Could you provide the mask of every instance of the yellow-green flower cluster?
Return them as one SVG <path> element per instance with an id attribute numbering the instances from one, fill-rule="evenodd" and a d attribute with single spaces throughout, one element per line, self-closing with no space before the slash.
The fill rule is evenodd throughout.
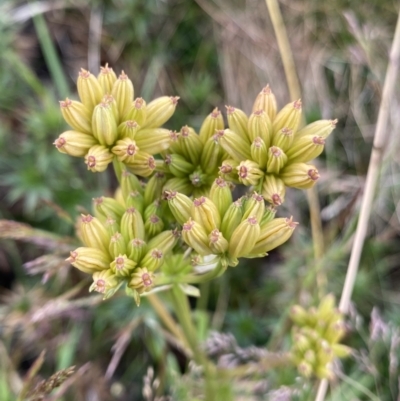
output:
<path id="1" fill-rule="evenodd" d="M 212 255 L 218 255 L 225 265 L 234 266 L 238 264 L 238 258 L 249 258 L 265 256 L 268 251 L 275 248 L 288 240 L 292 234 L 297 224 L 290 219 L 282 218 L 274 218 L 275 210 L 270 208 L 266 209 L 263 197 L 256 193 L 247 198 L 242 198 L 233 202 L 230 187 L 226 181 L 221 178 L 217 178 L 211 188 L 209 197 L 202 196 L 193 200 L 181 193 L 170 191 L 165 191 L 165 197 L 168 201 L 170 209 L 178 223 L 182 225 L 182 239 L 201 256 Z"/>
<path id="2" fill-rule="evenodd" d="M 307 310 L 297 305 L 292 308 L 290 315 L 295 325 L 292 330 L 292 336 L 293 344 L 291 352 L 292 360 L 297 367 L 300 374 L 306 377 L 315 376 L 319 378 L 332 378 L 333 374 L 332 367 L 332 363 L 335 358 L 342 358 L 347 356 L 352 352 L 350 348 L 339 343 L 345 334 L 345 328 L 342 315 L 335 307 L 335 298 L 330 294 L 322 299 L 318 308 L 313 307 Z"/>
<path id="3" fill-rule="evenodd" d="M 213 181 L 218 177 L 219 171 L 219 167 L 228 156 L 219 143 L 216 132 L 224 129 L 224 122 L 221 112 L 216 108 L 204 121 L 198 134 L 190 127 L 186 126 L 182 127 L 179 133 L 175 133 L 175 137 L 168 151 L 161 152 L 165 163 L 160 168 L 168 174 L 169 178 L 164 186 L 164 190 L 177 191 L 186 195 L 191 196 L 198 197 L 203 195 L 208 196 Z"/>
<path id="4" fill-rule="evenodd" d="M 166 96 L 158 98 L 147 104 L 141 97 L 134 99 L 134 87 L 128 76 L 122 71 L 118 78 L 112 69 L 106 65 L 101 71 L 97 78 L 92 74 L 84 69 L 80 71 L 77 82 L 77 89 L 81 102 L 68 99 L 60 102 L 61 112 L 66 122 L 70 125 L 71 129 L 61 134 L 54 144 L 59 151 L 76 157 L 84 157 L 88 169 L 94 172 L 104 171 L 111 162 L 115 159 L 123 163 L 136 175 L 147 177 L 154 172 L 156 165 L 153 155 L 157 154 L 169 147 L 171 140 L 169 130 L 160 128 L 173 114 L 179 98 Z"/>
<path id="5" fill-rule="evenodd" d="M 221 176 L 227 179 L 236 180 L 247 186 L 253 186 L 263 195 L 264 199 L 277 207 L 284 201 L 286 186 L 302 189 L 311 188 L 320 177 L 316 167 L 307 163 L 321 154 L 324 148 L 325 140 L 336 126 L 336 120 L 322 120 L 314 122 L 299 130 L 302 107 L 300 100 L 288 104 L 278 112 L 275 97 L 268 85 L 260 92 L 255 101 L 252 114 L 248 117 L 242 110 L 229 106 L 227 108 L 228 129 L 218 131 L 217 135 L 219 142 L 231 158 L 224 161 L 220 169 Z"/>

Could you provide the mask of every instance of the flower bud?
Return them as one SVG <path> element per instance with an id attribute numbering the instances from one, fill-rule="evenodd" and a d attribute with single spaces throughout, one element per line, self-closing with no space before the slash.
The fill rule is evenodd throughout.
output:
<path id="1" fill-rule="evenodd" d="M 79 226 L 80 230 L 81 237 L 84 243 L 87 247 L 100 249 L 108 255 L 108 251 L 110 236 L 106 229 L 100 221 L 100 220 L 90 215 L 82 215 Z"/>
<path id="2" fill-rule="evenodd" d="M 315 185 L 316 182 L 320 177 L 317 169 L 313 165 L 309 165 L 304 163 L 294 163 L 287 166 L 281 171 L 280 176 L 286 186 L 292 187 L 300 189 L 308 189 Z"/>
<path id="3" fill-rule="evenodd" d="M 256 217 L 252 216 L 241 222 L 237 228 L 234 231 L 229 241 L 229 250 L 228 250 L 230 258 L 237 258 L 244 257 L 250 253 L 259 237 L 260 233 L 260 227 Z"/>
<path id="4" fill-rule="evenodd" d="M 298 223 L 293 222 L 292 217 L 290 219 L 286 218 L 277 218 L 266 224 L 261 228 L 259 236 L 255 244 L 253 249 L 251 250 L 251 254 L 258 254 L 265 253 L 281 245 L 289 239 Z"/>
<path id="5" fill-rule="evenodd" d="M 65 101 L 60 101 L 60 109 L 63 117 L 66 122 L 76 131 L 92 135 L 91 120 L 91 111 L 88 110 L 88 108 L 78 101 L 74 101 L 67 98 Z"/>
<path id="6" fill-rule="evenodd" d="M 200 161 L 200 165 L 202 170 L 207 174 L 212 174 L 217 171 L 220 164 L 221 155 L 223 151 L 223 149 L 219 143 L 217 135 L 212 135 L 205 143 L 202 147 L 202 151 Z"/>
<path id="7" fill-rule="evenodd" d="M 251 155 L 251 159 L 253 160 L 259 165 L 260 169 L 265 169 L 267 164 L 267 151 L 268 153 L 267 147 L 264 141 L 264 140 L 259 137 L 256 137 L 252 143 L 250 149 Z"/>
<path id="8" fill-rule="evenodd" d="M 85 273 L 92 274 L 97 271 L 105 270 L 109 268 L 110 260 L 110 256 L 98 248 L 80 247 L 71 252 L 70 253 L 70 257 L 65 260 L 70 262 L 73 266 Z"/>
<path id="9" fill-rule="evenodd" d="M 177 230 L 169 230 L 167 231 L 163 231 L 153 238 L 148 242 L 147 249 L 151 249 L 156 248 L 160 250 L 165 254 L 169 253 L 173 249 L 177 243 L 180 237 L 180 232 Z"/>
<path id="10" fill-rule="evenodd" d="M 115 258 L 119 255 L 123 255 L 127 253 L 127 248 L 126 243 L 121 233 L 117 232 L 115 234 L 111 236 L 109 247 L 109 252 L 112 257 Z"/>
<path id="11" fill-rule="evenodd" d="M 276 114 L 277 108 L 276 99 L 269 86 L 270 85 L 266 85 L 258 95 L 255 100 L 252 111 L 254 112 L 260 110 L 264 110 L 269 117 L 271 121 L 274 121 Z"/>
<path id="12" fill-rule="evenodd" d="M 113 144 L 116 140 L 118 136 L 117 128 L 117 124 L 111 108 L 110 104 L 102 102 L 95 107 L 93 112 L 92 119 L 92 129 L 93 135 L 100 143 L 100 144 L 109 146 Z"/>
<path id="13" fill-rule="evenodd" d="M 262 218 L 264 214 L 265 208 L 265 204 L 262 195 L 256 193 L 255 191 L 250 198 L 245 203 L 243 207 L 243 212 L 242 221 L 243 221 L 251 216 L 252 216 L 256 217 L 257 221 L 261 221 Z"/>
<path id="14" fill-rule="evenodd" d="M 82 103 L 91 111 L 93 110 L 96 105 L 100 103 L 103 97 L 103 92 L 101 87 L 95 76 L 88 71 L 82 69 L 79 73 L 77 83 L 77 87 L 78 93 Z"/>
<path id="15" fill-rule="evenodd" d="M 239 166 L 239 162 L 235 160 L 231 159 L 227 159 L 222 162 L 222 164 L 219 169 L 219 173 L 221 177 L 228 181 L 236 183 L 239 183 L 237 167 Z"/>
<path id="16" fill-rule="evenodd" d="M 217 137 L 219 142 L 226 152 L 235 160 L 239 161 L 246 160 L 251 158 L 250 149 L 250 143 L 247 137 L 243 137 L 233 131 L 233 130 L 228 129 L 217 131 Z"/>
<path id="17" fill-rule="evenodd" d="M 306 126 L 300 130 L 295 133 L 295 138 L 299 138 L 303 136 L 314 136 L 321 137 L 325 140 L 335 128 L 338 121 L 337 119 L 333 120 L 319 120 L 312 123 Z"/>
<path id="18" fill-rule="evenodd" d="M 285 153 L 279 147 L 273 146 L 268 149 L 267 164 L 267 172 L 270 173 L 278 174 L 280 171 L 285 165 L 287 161 L 287 157 Z"/>
<path id="19" fill-rule="evenodd" d="M 284 127 L 275 133 L 272 140 L 272 144 L 286 152 L 290 149 L 293 142 L 294 135 L 293 134 L 293 130 L 287 127 Z"/>
<path id="20" fill-rule="evenodd" d="M 120 230 L 120 226 L 118 222 L 114 219 L 112 217 L 108 217 L 103 223 L 105 228 L 107 232 L 110 237 L 116 234 Z"/>
<path id="21" fill-rule="evenodd" d="M 228 208 L 223 217 L 221 225 L 221 230 L 225 238 L 229 241 L 234 231 L 242 221 L 242 203 L 241 198 L 231 204 Z"/>
<path id="22" fill-rule="evenodd" d="M 156 200 L 161 198 L 162 190 L 163 187 L 167 179 L 166 175 L 164 173 L 160 172 L 156 172 L 150 179 L 147 183 L 144 193 L 144 203 L 146 207 Z"/>
<path id="23" fill-rule="evenodd" d="M 290 317 L 293 322 L 300 327 L 308 324 L 308 313 L 304 308 L 299 305 L 295 305 L 291 307 L 290 313 Z"/>
<path id="24" fill-rule="evenodd" d="M 100 272 L 95 272 L 92 277 L 93 277 L 93 282 L 89 289 L 90 292 L 95 291 L 105 295 L 103 299 L 106 299 L 113 295 L 119 287 L 120 279 L 112 273 L 111 269 L 107 269 Z"/>
<path id="25" fill-rule="evenodd" d="M 253 161 L 249 160 L 241 161 L 237 168 L 239 181 L 245 185 L 248 186 L 252 185 L 253 186 L 257 185 L 264 174 L 257 163 Z"/>
<path id="26" fill-rule="evenodd" d="M 165 163 L 168 167 L 169 172 L 175 176 L 175 177 L 184 178 L 191 174 L 194 171 L 195 167 L 194 165 L 186 160 L 186 158 L 178 154 L 168 154 L 165 158 Z"/>
<path id="27" fill-rule="evenodd" d="M 262 194 L 265 200 L 275 206 L 280 206 L 284 202 L 285 198 L 285 194 L 286 190 L 284 182 L 278 177 L 272 174 L 265 174 L 262 190 Z"/>
<path id="28" fill-rule="evenodd" d="M 126 208 L 134 207 L 135 208 L 142 214 L 142 213 L 144 209 L 144 198 L 142 194 L 138 191 L 132 191 L 125 200 L 125 204 Z"/>
<path id="29" fill-rule="evenodd" d="M 134 88 L 132 82 L 126 74 L 122 71 L 118 78 L 113 85 L 111 93 L 116 100 L 118 106 L 119 114 L 122 118 L 126 113 L 131 105 L 134 95 Z"/>
<path id="30" fill-rule="evenodd" d="M 139 176 L 146 177 L 150 176 L 155 170 L 155 161 L 154 157 L 149 154 L 145 152 L 140 151 L 135 154 L 134 161 L 126 164 L 130 171 L 135 174 Z"/>
<path id="31" fill-rule="evenodd" d="M 142 216 L 137 209 L 131 207 L 126 210 L 121 219 L 121 232 L 126 242 L 129 242 L 131 239 L 136 238 L 145 239 L 145 233 L 144 224 Z"/>
<path id="32" fill-rule="evenodd" d="M 199 224 L 190 218 L 187 222 L 183 224 L 182 234 L 182 238 L 185 242 L 188 245 L 196 251 L 200 255 L 204 256 L 209 255 L 213 253 L 209 246 L 209 241 L 208 236 L 204 228 Z"/>
<path id="33" fill-rule="evenodd" d="M 207 193 L 209 189 L 209 185 L 207 190 L 205 190 L 205 186 L 208 184 L 209 180 L 210 177 L 206 174 L 203 173 L 200 167 L 198 167 L 194 172 L 189 175 L 189 180 L 193 187 L 195 187 L 193 190 L 193 196 L 195 193 L 202 194 L 199 196 L 204 196 L 203 193 Z"/>
<path id="34" fill-rule="evenodd" d="M 281 130 L 285 127 L 292 130 L 294 135 L 295 134 L 299 126 L 301 118 L 302 104 L 300 99 L 290 103 L 285 106 L 279 112 L 276 117 L 273 121 L 273 137 Z"/>
<path id="35" fill-rule="evenodd" d="M 335 314 L 335 298 L 333 294 L 327 294 L 320 302 L 317 313 L 318 317 L 318 319 L 322 320 L 327 321 Z"/>
<path id="36" fill-rule="evenodd" d="M 305 135 L 298 138 L 296 137 L 290 149 L 286 153 L 291 164 L 296 163 L 307 162 L 316 158 L 322 153 L 324 149 L 325 141 L 322 137 Z"/>
<path id="37" fill-rule="evenodd" d="M 228 248 L 229 244 L 227 240 L 223 237 L 223 234 L 217 229 L 213 229 L 215 230 L 212 230 L 208 237 L 209 241 L 209 246 L 213 253 L 216 254 L 222 254 L 226 252 Z"/>
<path id="38" fill-rule="evenodd" d="M 146 249 L 146 245 L 145 241 L 139 238 L 135 238 L 131 240 L 130 240 L 127 245 L 127 253 L 129 258 L 137 263 L 139 263 L 142 258 L 144 254 Z"/>
<path id="39" fill-rule="evenodd" d="M 248 129 L 250 141 L 254 141 L 256 138 L 260 138 L 265 142 L 267 149 L 270 145 L 272 136 L 272 124 L 270 119 L 267 113 L 263 110 L 258 110 L 253 112 L 250 117 L 248 123 Z"/>
<path id="40" fill-rule="evenodd" d="M 140 267 L 136 269 L 132 275 L 131 274 L 131 279 L 128 285 L 131 288 L 135 290 L 140 294 L 141 294 L 152 289 L 154 285 L 154 281 L 155 277 L 153 273 L 148 271 L 147 267 L 142 268 Z"/>
<path id="41" fill-rule="evenodd" d="M 136 134 L 140 127 L 138 123 L 136 121 L 132 120 L 128 120 L 123 122 L 118 126 L 117 130 L 118 138 L 129 138 L 133 140 L 135 139 Z"/>
<path id="42" fill-rule="evenodd" d="M 99 145 L 93 145 L 89 150 L 85 158 L 85 162 L 87 165 L 89 170 L 93 172 L 100 172 L 105 171 L 107 167 L 113 160 L 114 156 L 105 146 Z"/>
<path id="43" fill-rule="evenodd" d="M 121 277 L 125 277 L 129 276 L 136 266 L 136 262 L 133 261 L 129 259 L 128 258 L 125 254 L 123 255 L 119 254 L 110 265 L 110 267 L 112 271 L 116 276 Z"/>
<path id="44" fill-rule="evenodd" d="M 144 224 L 146 233 L 150 237 L 152 237 L 158 234 L 163 230 L 164 226 L 162 219 L 158 216 L 154 214 L 153 214 L 146 219 Z"/>
<path id="45" fill-rule="evenodd" d="M 188 160 L 196 166 L 199 162 L 200 158 L 203 148 L 203 144 L 199 136 L 194 130 L 195 129 L 187 126 L 182 127 L 180 133 L 179 140 L 182 151 L 182 153 L 185 157 Z"/>
<path id="46" fill-rule="evenodd" d="M 241 110 L 237 108 L 230 106 L 225 106 L 227 110 L 227 117 L 229 128 L 234 132 L 240 137 L 247 141 L 249 140 L 248 125 L 248 118 L 246 114 Z"/>
<path id="47" fill-rule="evenodd" d="M 193 190 L 193 188 L 192 184 L 188 178 L 183 178 L 175 177 L 170 179 L 168 179 L 163 188 L 163 192 L 168 191 L 178 192 L 188 196 L 192 194 Z"/>
<path id="48" fill-rule="evenodd" d="M 53 143 L 56 147 L 59 152 L 67 154 L 71 156 L 77 157 L 81 157 L 85 156 L 88 151 L 91 147 L 97 143 L 96 139 L 90 135 L 83 133 L 75 131 L 66 131 L 59 136 Z"/>
<path id="49" fill-rule="evenodd" d="M 95 198 L 93 199 L 96 210 L 98 212 L 105 218 L 110 217 L 119 221 L 124 213 L 125 212 L 124 207 L 113 198 L 107 197 L 101 196 L 103 197 Z"/>
<path id="50" fill-rule="evenodd" d="M 160 127 L 171 118 L 175 111 L 177 103 L 178 103 L 179 97 L 172 97 L 164 96 L 151 101 L 147 106 L 147 117 L 145 122 L 141 128 L 156 128 Z"/>
<path id="51" fill-rule="evenodd" d="M 154 201 L 149 205 L 145 208 L 143 216 L 146 221 L 150 216 L 155 215 L 160 216 L 160 199 L 159 201 L 158 199 Z"/>
<path id="52" fill-rule="evenodd" d="M 232 194 L 230 185 L 225 180 L 221 178 L 217 178 L 211 187 L 209 197 L 212 202 L 216 207 L 221 217 L 222 218 L 229 207 L 232 203 Z"/>
<path id="53" fill-rule="evenodd" d="M 121 177 L 121 187 L 123 196 L 126 200 L 131 192 L 138 191 L 139 193 L 143 193 L 143 189 L 141 183 L 135 175 L 126 170 L 122 172 Z"/>
<path id="54" fill-rule="evenodd" d="M 113 96 L 109 94 L 106 94 L 103 98 L 101 102 L 107 104 L 110 108 L 115 121 L 117 125 L 119 121 L 119 112 L 117 103 Z"/>
<path id="55" fill-rule="evenodd" d="M 144 126 L 147 116 L 147 106 L 145 100 L 142 98 L 136 98 L 131 104 L 127 112 L 123 118 L 124 122 L 126 120 L 133 120 L 137 122 L 140 126 Z"/>
<path id="56" fill-rule="evenodd" d="M 204 144 L 214 135 L 217 130 L 224 130 L 224 124 L 223 117 L 220 111 L 216 107 L 205 119 L 203 122 L 199 132 L 199 136 L 203 143 Z"/>
<path id="57" fill-rule="evenodd" d="M 135 141 L 129 138 L 123 138 L 125 139 L 118 140 L 115 145 L 111 148 L 112 153 L 116 155 L 118 160 L 122 162 L 128 163 L 133 163 L 135 158 L 136 153 L 139 151 L 139 147 L 137 146 Z"/>
<path id="58" fill-rule="evenodd" d="M 169 190 L 165 190 L 163 196 L 168 202 L 170 210 L 175 218 L 179 224 L 183 225 L 190 217 L 191 213 L 192 201 L 185 195 L 181 193 L 174 191 Z"/>
<path id="59" fill-rule="evenodd" d="M 260 228 L 263 228 L 266 224 L 274 219 L 276 214 L 276 209 L 272 206 L 268 206 L 270 207 L 266 207 L 264 214 L 259 224 L 260 224 Z"/>
<path id="60" fill-rule="evenodd" d="M 137 145 L 142 152 L 148 153 L 152 155 L 157 154 L 169 148 L 170 144 L 170 131 L 166 129 L 160 128 L 155 128 L 151 129 L 140 129 L 135 135 L 135 140 Z"/>
<path id="61" fill-rule="evenodd" d="M 160 249 L 154 248 L 146 253 L 140 262 L 140 265 L 147 268 L 150 271 L 154 271 L 158 269 L 162 264 L 164 260 L 164 254 Z"/>
<path id="62" fill-rule="evenodd" d="M 352 349 L 349 347 L 341 344 L 332 344 L 331 346 L 334 356 L 340 358 L 344 358 L 352 354 Z"/>
<path id="63" fill-rule="evenodd" d="M 191 215 L 194 221 L 198 223 L 204 228 L 207 233 L 209 233 L 214 229 L 220 227 L 221 219 L 220 215 L 216 206 L 211 200 L 203 196 L 197 199 L 194 199 L 191 209 Z"/>
<path id="64" fill-rule="evenodd" d="M 117 79 L 116 75 L 111 67 L 108 67 L 108 63 L 106 63 L 105 67 L 100 67 L 100 72 L 98 75 L 97 79 L 102 89 L 104 95 L 105 94 L 111 94 L 112 88 L 114 83 Z"/>

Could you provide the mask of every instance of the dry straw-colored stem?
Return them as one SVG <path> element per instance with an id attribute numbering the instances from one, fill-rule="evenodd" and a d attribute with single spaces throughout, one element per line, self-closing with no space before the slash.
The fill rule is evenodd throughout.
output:
<path id="1" fill-rule="evenodd" d="M 373 145 L 364 191 L 364 195 L 350 258 L 343 290 L 339 306 L 340 311 L 344 313 L 348 312 L 349 307 L 363 247 L 366 235 L 377 183 L 385 147 L 388 141 L 389 133 L 387 129 L 390 107 L 392 100 L 398 72 L 398 68 L 400 61 L 400 11 L 399 13 L 393 40 L 384 84 L 382 94 L 382 98 L 379 110 Z M 317 396 L 315 401 L 324 401 L 328 385 L 327 381 L 323 380 L 320 384 Z"/>

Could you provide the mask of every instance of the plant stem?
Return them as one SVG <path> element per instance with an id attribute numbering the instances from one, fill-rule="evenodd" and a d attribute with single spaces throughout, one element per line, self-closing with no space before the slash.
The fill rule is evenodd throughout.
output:
<path id="1" fill-rule="evenodd" d="M 339 310 L 343 313 L 347 313 L 349 308 L 362 251 L 366 235 L 377 183 L 382 161 L 385 145 L 388 141 L 388 134 L 387 125 L 389 117 L 390 105 L 392 100 L 395 87 L 400 59 L 400 13 L 399 13 L 393 40 L 382 93 L 382 98 L 378 114 L 373 145 L 365 186 L 363 199 L 347 272 L 339 306 Z M 327 380 L 322 380 L 317 395 L 316 401 L 323 401 L 327 390 Z"/>

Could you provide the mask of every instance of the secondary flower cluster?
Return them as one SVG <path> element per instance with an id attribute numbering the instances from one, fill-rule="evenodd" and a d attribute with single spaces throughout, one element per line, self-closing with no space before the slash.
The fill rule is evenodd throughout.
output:
<path id="1" fill-rule="evenodd" d="M 141 98 L 134 99 L 134 88 L 132 82 L 123 71 L 117 79 L 113 70 L 106 65 L 101 71 L 97 78 L 89 72 L 82 69 L 78 76 L 77 87 L 81 102 L 68 99 L 59 103 L 63 117 L 72 129 L 61 134 L 54 144 L 59 151 L 76 157 L 84 157 L 89 170 L 96 172 L 104 171 L 115 158 L 123 163 L 134 173 L 140 176 L 147 177 L 153 173 L 156 165 L 153 156 L 168 148 L 170 144 L 170 130 L 160 128 L 173 114 L 179 98 L 166 96 L 158 98 L 148 104 Z"/>
<path id="2" fill-rule="evenodd" d="M 297 305 L 292 308 L 290 316 L 295 324 L 292 331 L 293 346 L 291 352 L 293 361 L 296 365 L 301 375 L 308 377 L 315 376 L 319 378 L 331 378 L 333 373 L 331 364 L 335 358 L 342 358 L 347 356 L 352 352 L 350 348 L 339 343 L 345 334 L 345 329 L 342 315 L 335 307 L 335 301 L 333 295 L 330 294 L 322 299 L 318 308 L 312 307 L 307 310 Z"/>

